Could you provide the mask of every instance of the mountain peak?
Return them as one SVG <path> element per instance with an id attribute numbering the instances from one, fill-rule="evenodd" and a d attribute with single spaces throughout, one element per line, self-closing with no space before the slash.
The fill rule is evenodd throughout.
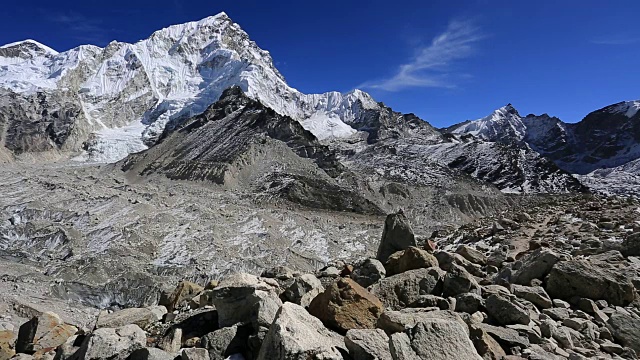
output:
<path id="1" fill-rule="evenodd" d="M 609 106 L 604 110 L 610 113 L 623 113 L 626 117 L 631 118 L 635 116 L 640 110 L 640 100 L 636 100 L 634 101 L 625 101 Z"/>
<path id="2" fill-rule="evenodd" d="M 31 59 L 37 56 L 48 55 L 58 55 L 58 52 L 51 48 L 36 41 L 31 39 L 20 41 L 0 46 L 0 57 L 5 57 L 12 58 L 19 57 L 25 59 Z"/>
<path id="3" fill-rule="evenodd" d="M 494 111 L 495 112 L 491 115 L 496 115 L 500 117 L 511 115 L 515 116 L 520 117 L 519 113 L 511 103 L 508 103 L 508 104 Z"/>

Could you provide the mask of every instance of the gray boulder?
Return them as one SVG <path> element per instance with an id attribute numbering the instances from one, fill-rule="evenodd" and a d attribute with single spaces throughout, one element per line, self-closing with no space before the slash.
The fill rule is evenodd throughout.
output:
<path id="1" fill-rule="evenodd" d="M 621 306 L 625 306 L 632 302 L 635 298 L 635 290 L 631 279 L 627 273 L 613 268 L 603 262 L 580 260 L 561 261 L 554 266 L 547 279 L 545 288 L 550 297 L 564 299 L 568 301 L 575 297 L 582 297 L 594 300 L 605 300 L 611 304 Z"/>
<path id="2" fill-rule="evenodd" d="M 386 276 L 386 270 L 383 265 L 379 260 L 375 259 L 365 259 L 362 263 L 355 267 L 354 271 L 351 275 L 351 278 L 355 281 L 361 286 L 366 288 L 374 284 Z"/>
<path id="3" fill-rule="evenodd" d="M 249 274 L 240 273 L 223 280 L 216 288 L 211 291 L 212 300 L 218 312 L 218 322 L 220 328 L 231 326 L 238 323 L 251 322 L 257 331 L 260 326 L 267 327 L 273 322 L 275 315 L 282 303 L 278 295 L 278 285 L 274 280 L 266 279 L 262 279 Z"/>
<path id="4" fill-rule="evenodd" d="M 223 328 L 207 334 L 200 339 L 200 346 L 209 351 L 209 356 L 211 360 L 223 360 L 231 355 L 239 353 L 246 353 L 247 345 L 249 337 L 252 333 L 252 329 L 247 326 L 234 325 L 234 326 Z"/>
<path id="5" fill-rule="evenodd" d="M 513 294 L 522 299 L 526 300 L 543 309 L 550 308 L 552 307 L 552 300 L 543 288 L 539 286 L 530 287 L 528 286 L 514 284 L 511 288 Z"/>
<path id="6" fill-rule="evenodd" d="M 262 344 L 257 360 L 303 360 L 312 359 L 335 360 L 344 360 L 338 348 L 344 348 L 344 342 L 341 337 L 325 328 L 320 320 L 312 316 L 301 306 L 287 302 L 281 306 Z"/>
<path id="7" fill-rule="evenodd" d="M 116 328 L 131 324 L 135 324 L 144 329 L 149 325 L 156 322 L 157 317 L 152 310 L 145 308 L 128 308 L 110 313 L 102 312 L 99 316 L 96 326 L 98 328 Z"/>
<path id="8" fill-rule="evenodd" d="M 429 319 L 419 323 L 414 327 L 406 332 L 410 340 L 411 348 L 417 357 L 424 360 L 442 360 L 447 359 L 470 360 L 478 360 L 482 359 L 478 354 L 465 329 L 458 323 L 454 321 L 438 319 Z"/>
<path id="9" fill-rule="evenodd" d="M 308 307 L 312 300 L 319 294 L 325 290 L 318 278 L 311 274 L 305 274 L 295 278 L 289 287 L 284 291 L 283 296 L 288 301 L 295 303 L 304 307 Z"/>
<path id="10" fill-rule="evenodd" d="M 366 329 L 361 330 L 357 329 L 347 331 L 345 338 L 345 344 L 353 360 L 392 360 L 392 359 L 389 347 L 389 339 L 387 335 L 384 331 L 377 329 L 374 330 Z"/>
<path id="11" fill-rule="evenodd" d="M 610 331 L 615 339 L 623 345 L 632 349 L 638 353 L 640 353 L 640 317 L 632 313 L 617 311 L 610 316 L 607 325 L 607 327 Z"/>
<path id="12" fill-rule="evenodd" d="M 420 309 L 404 309 L 399 311 L 387 311 L 382 314 L 378 320 L 377 324 L 377 328 L 384 330 L 387 334 L 391 334 L 399 332 L 404 332 L 416 326 L 416 324 L 433 319 L 445 320 L 450 321 L 454 321 L 461 325 L 466 332 L 468 332 L 468 327 L 466 323 L 459 314 L 452 311 Z"/>
<path id="13" fill-rule="evenodd" d="M 627 238 L 623 241 L 622 245 L 622 249 L 621 251 L 623 255 L 628 256 L 640 256 L 640 232 L 636 232 L 627 236 Z"/>
<path id="14" fill-rule="evenodd" d="M 534 251 L 523 259 L 520 260 L 520 264 L 516 271 L 512 273 L 511 280 L 512 283 L 523 285 L 530 285 L 533 279 L 544 279 L 558 261 L 560 259 L 559 255 L 551 250 L 545 248 L 541 248 Z"/>
<path id="15" fill-rule="evenodd" d="M 142 329 L 136 325 L 131 324 L 116 329 L 110 328 L 101 328 L 94 331 L 93 333 L 86 337 L 80 348 L 70 359 L 76 360 L 125 360 L 135 351 L 146 347 L 146 335 Z"/>
<path id="16" fill-rule="evenodd" d="M 389 256 L 398 251 L 404 250 L 411 246 L 416 246 L 417 244 L 412 228 L 406 216 L 401 213 L 388 215 L 386 219 L 381 241 L 377 253 L 376 258 L 383 263 L 385 263 L 389 257 Z"/>
<path id="17" fill-rule="evenodd" d="M 443 297 L 454 297 L 460 294 L 471 292 L 480 293 L 479 285 L 478 284 L 471 274 L 470 274 L 462 267 L 452 263 L 444 278 L 443 285 Z"/>
<path id="18" fill-rule="evenodd" d="M 472 314 L 484 308 L 484 299 L 479 295 L 475 293 L 466 293 L 457 295 L 456 298 L 455 312 L 463 312 L 467 313 Z"/>
<path id="19" fill-rule="evenodd" d="M 173 360 L 176 358 L 175 354 L 172 354 L 160 349 L 156 348 L 145 348 L 134 351 L 127 360 Z"/>
<path id="20" fill-rule="evenodd" d="M 509 298 L 499 295 L 491 295 L 486 300 L 485 305 L 488 315 L 499 323 L 503 325 L 519 324 L 528 325 L 531 321 L 529 313 L 525 308 L 513 302 Z"/>
<path id="21" fill-rule="evenodd" d="M 482 323 L 483 324 L 472 325 L 472 328 L 477 328 L 481 329 L 496 339 L 503 348 L 508 349 L 515 347 L 527 348 L 530 346 L 530 342 L 528 338 L 522 335 L 516 330 L 503 327 L 500 327 Z"/>
<path id="22" fill-rule="evenodd" d="M 393 360 L 421 360 L 412 348 L 410 339 L 406 333 L 402 332 L 403 333 L 395 333 L 390 336 L 389 345 L 391 355 Z"/>
<path id="23" fill-rule="evenodd" d="M 467 245 L 461 245 L 456 249 L 456 253 L 459 254 L 470 262 L 481 265 L 487 265 L 487 256 L 481 252 Z"/>
<path id="24" fill-rule="evenodd" d="M 399 309 L 404 308 L 417 301 L 421 295 L 433 294 L 437 295 L 441 292 L 442 282 L 445 272 L 438 268 L 430 268 L 426 269 L 419 269 L 407 271 L 403 273 L 385 278 L 372 286 L 370 291 L 380 299 L 386 308 Z"/>
<path id="25" fill-rule="evenodd" d="M 181 360 L 209 360 L 209 354 L 207 350 L 202 348 L 186 348 L 181 351 Z"/>

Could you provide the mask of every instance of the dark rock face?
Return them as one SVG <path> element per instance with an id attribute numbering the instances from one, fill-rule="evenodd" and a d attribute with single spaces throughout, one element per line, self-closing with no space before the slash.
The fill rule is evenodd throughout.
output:
<path id="1" fill-rule="evenodd" d="M 410 224 L 407 218 L 404 214 L 399 213 L 397 214 L 391 214 L 387 216 L 381 242 L 379 246 L 376 258 L 385 264 L 390 255 L 398 251 L 402 251 L 412 246 L 417 246 L 416 241 Z"/>
<path id="2" fill-rule="evenodd" d="M 339 162 L 334 152 L 320 142 L 297 121 L 281 115 L 244 95 L 239 87 L 232 87 L 224 92 L 220 100 L 211 106 L 202 114 L 179 124 L 170 124 L 159 139 L 159 144 L 144 152 L 132 155 L 120 163 L 123 170 L 145 175 L 159 173 L 176 180 L 206 181 L 230 187 L 250 186 L 267 196 L 275 196 L 310 207 L 340 211 L 345 210 L 363 213 L 382 214 L 381 209 L 337 178 L 346 179 L 355 176 Z"/>
<path id="3" fill-rule="evenodd" d="M 82 107 L 78 98 L 68 94 L 49 93 L 41 92 L 31 95 L 16 94 L 6 90 L 0 90 L 0 134 L 0 143 L 14 154 L 18 155 L 29 152 L 41 152 L 53 150 L 60 150 L 66 143 L 76 125 L 77 120 L 83 116 Z"/>

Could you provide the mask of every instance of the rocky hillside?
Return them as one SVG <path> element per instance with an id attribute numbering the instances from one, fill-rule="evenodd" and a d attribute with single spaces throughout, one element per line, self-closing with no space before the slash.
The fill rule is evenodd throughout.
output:
<path id="1" fill-rule="evenodd" d="M 199 284 L 184 280 L 159 293 L 159 305 L 99 311 L 87 325 L 49 312 L 34 313 L 29 321 L 20 323 L 19 329 L 5 320 L 0 336 L 0 354 L 5 360 L 15 355 L 22 360 L 52 357 L 63 359 L 133 359 L 142 358 L 181 359 L 393 359 L 636 359 L 640 348 L 639 263 L 640 249 L 640 203 L 591 197 L 571 197 L 541 201 L 528 212 L 505 212 L 501 217 L 486 219 L 421 240 L 414 235 L 410 220 L 402 213 L 387 216 L 376 256 L 355 262 L 337 262 L 312 273 L 302 273 L 283 266 L 267 269 L 259 276 L 239 273 Z"/>

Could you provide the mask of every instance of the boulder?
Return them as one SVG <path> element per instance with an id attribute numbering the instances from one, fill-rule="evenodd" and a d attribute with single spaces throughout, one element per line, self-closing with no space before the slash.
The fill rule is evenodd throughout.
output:
<path id="1" fill-rule="evenodd" d="M 246 353 L 247 345 L 249 337 L 253 330 L 248 326 L 244 326 L 234 325 L 234 326 L 223 328 L 207 334 L 200 339 L 200 347 L 208 350 L 210 359 L 213 360 L 223 360 L 234 354 L 241 353 Z"/>
<path id="2" fill-rule="evenodd" d="M 509 349 L 515 347 L 527 348 L 530 346 L 530 342 L 527 337 L 523 336 L 516 330 L 503 327 L 494 326 L 487 324 L 480 324 L 472 325 L 471 328 L 477 328 L 481 329 L 486 332 L 490 335 L 505 349 Z"/>
<path id="3" fill-rule="evenodd" d="M 454 264 L 462 267 L 468 272 L 476 276 L 482 277 L 487 275 L 483 273 L 480 265 L 472 263 L 460 255 L 455 253 L 451 253 L 444 251 L 439 251 L 434 254 L 437 260 L 440 268 L 445 271 L 449 271 Z"/>
<path id="4" fill-rule="evenodd" d="M 268 331 L 256 360 L 295 360 L 312 359 L 335 360 L 344 360 L 338 348 L 344 348 L 344 343 L 341 337 L 334 334 L 325 328 L 320 320 L 312 316 L 301 306 L 288 302 L 283 304 L 277 313 L 275 319 Z"/>
<path id="5" fill-rule="evenodd" d="M 560 259 L 559 255 L 551 250 L 545 248 L 541 248 L 534 251 L 523 259 L 519 260 L 519 268 L 511 275 L 511 282 L 516 284 L 525 285 L 530 285 L 533 279 L 544 279 L 558 261 Z"/>
<path id="6" fill-rule="evenodd" d="M 207 350 L 202 348 L 186 348 L 181 351 L 181 360 L 209 360 L 209 354 Z"/>
<path id="7" fill-rule="evenodd" d="M 478 284 L 471 274 L 469 274 L 464 268 L 452 263 L 444 278 L 443 285 L 443 297 L 454 297 L 460 294 L 471 292 L 480 293 L 479 285 Z"/>
<path id="8" fill-rule="evenodd" d="M 172 354 L 160 349 L 156 348 L 143 348 L 137 350 L 133 352 L 127 360 L 173 360 L 176 358 L 175 354 Z"/>
<path id="9" fill-rule="evenodd" d="M 271 278 L 279 280 L 289 280 L 294 278 L 297 274 L 290 268 L 286 266 L 277 266 L 272 268 L 264 270 L 261 275 L 261 277 L 266 278 Z"/>
<path id="10" fill-rule="evenodd" d="M 220 328 L 231 326 L 238 323 L 251 322 L 256 330 L 261 326 L 268 327 L 273 321 L 275 314 L 282 303 L 278 295 L 278 285 L 273 280 L 267 279 L 262 279 L 252 275 L 243 273 L 237 273 L 223 280 L 215 289 L 211 290 L 212 301 L 216 308 L 218 313 L 218 324 Z"/>
<path id="11" fill-rule="evenodd" d="M 417 324 L 421 322 L 433 319 L 437 319 L 458 322 L 467 332 L 468 330 L 467 325 L 460 315 L 452 311 L 433 310 L 423 309 L 404 309 L 399 311 L 385 311 L 378 320 L 377 324 L 377 328 L 384 330 L 389 335 L 394 333 L 407 331 L 409 329 L 413 328 Z"/>
<path id="12" fill-rule="evenodd" d="M 131 324 L 116 329 L 110 328 L 104 328 L 98 329 L 86 337 L 79 349 L 71 358 L 73 360 L 126 360 L 134 351 L 146 347 L 146 335 L 142 329 L 136 325 Z"/>
<path id="13" fill-rule="evenodd" d="M 383 310 L 382 304 L 378 298 L 352 280 L 347 278 L 341 278 L 328 287 L 323 293 L 315 297 L 311 302 L 309 306 L 309 313 L 318 318 L 327 326 L 337 331 L 344 333 L 351 329 L 361 329 L 374 328 L 377 321 Z"/>
<path id="14" fill-rule="evenodd" d="M 2 330 L 0 333 L 0 360 L 8 360 L 12 358 L 16 353 L 14 347 L 15 340 L 15 336 L 13 332 L 8 330 Z"/>
<path id="15" fill-rule="evenodd" d="M 471 326 L 470 331 L 470 337 L 479 355 L 485 360 L 501 360 L 507 355 L 504 350 L 497 341 L 484 330 L 475 326 Z"/>
<path id="16" fill-rule="evenodd" d="M 417 245 L 413 231 L 406 216 L 401 213 L 387 215 L 381 241 L 377 253 L 376 258 L 383 263 L 395 252 L 407 249 L 408 247 Z"/>
<path id="17" fill-rule="evenodd" d="M 289 287 L 283 293 L 282 297 L 288 301 L 295 303 L 304 307 L 308 307 L 312 300 L 319 294 L 325 290 L 320 281 L 313 274 L 305 274 L 295 278 Z"/>
<path id="18" fill-rule="evenodd" d="M 386 276 L 386 270 L 383 265 L 379 260 L 375 259 L 365 259 L 362 263 L 355 267 L 353 272 L 350 277 L 355 281 L 362 286 L 366 288 L 374 284 Z"/>
<path id="19" fill-rule="evenodd" d="M 384 331 L 377 329 L 373 330 L 367 329 L 354 329 L 348 331 L 345 337 L 345 344 L 353 360 L 392 360 L 392 359 L 389 347 L 389 339 Z"/>
<path id="20" fill-rule="evenodd" d="M 475 293 L 464 293 L 456 296 L 455 312 L 463 312 L 467 313 L 472 314 L 484 308 L 484 299 L 479 295 Z"/>
<path id="21" fill-rule="evenodd" d="M 26 353 L 30 354 L 45 349 L 54 349 L 60 345 L 65 343 L 67 339 L 74 335 L 79 330 L 75 327 L 64 323 L 57 314 L 50 312 L 45 312 L 38 316 L 34 317 L 29 321 L 20 326 L 15 346 L 16 353 Z"/>
<path id="22" fill-rule="evenodd" d="M 481 265 L 483 266 L 487 264 L 487 256 L 481 252 L 467 245 L 461 245 L 456 249 L 456 253 L 460 255 L 470 262 Z"/>
<path id="23" fill-rule="evenodd" d="M 110 313 L 101 312 L 96 325 L 97 328 L 116 328 L 131 324 L 137 325 L 141 328 L 145 328 L 156 321 L 156 314 L 148 308 L 128 308 Z"/>
<path id="24" fill-rule="evenodd" d="M 466 360 L 477 360 L 481 359 L 463 326 L 455 321 L 439 319 L 426 319 L 407 331 L 407 334 L 410 340 L 411 348 L 420 359 L 431 360 L 451 359 Z"/>
<path id="25" fill-rule="evenodd" d="M 634 232 L 636 233 L 629 234 L 623 242 L 621 251 L 624 256 L 640 256 L 640 232 Z"/>
<path id="26" fill-rule="evenodd" d="M 441 293 L 442 286 L 442 282 L 445 272 L 438 268 L 434 268 L 410 270 L 400 274 L 384 278 L 370 288 L 371 292 L 381 300 L 386 308 L 390 308 L 396 310 L 404 308 L 417 301 L 421 295 L 433 294 L 437 295 Z"/>
<path id="27" fill-rule="evenodd" d="M 393 360 L 420 360 L 420 359 L 411 346 L 411 341 L 406 333 L 402 332 L 403 333 L 395 333 L 390 336 L 389 345 L 391 355 Z"/>
<path id="28" fill-rule="evenodd" d="M 183 332 L 181 328 L 177 327 L 175 328 L 171 328 L 163 338 L 158 342 L 158 347 L 170 353 L 174 353 L 175 355 L 179 351 L 182 346 L 182 336 Z"/>
<path id="29" fill-rule="evenodd" d="M 485 305 L 488 315 L 501 325 L 519 324 L 528 325 L 531 321 L 529 313 L 525 308 L 513 302 L 508 298 L 503 296 L 494 294 L 489 296 L 486 300 Z"/>
<path id="30" fill-rule="evenodd" d="M 539 286 L 535 286 L 531 287 L 527 286 L 514 284 L 511 288 L 512 293 L 518 297 L 522 299 L 526 300 L 532 303 L 538 307 L 542 309 L 551 308 L 553 304 L 549 296 L 543 288 Z"/>
<path id="31" fill-rule="evenodd" d="M 605 263 L 577 259 L 573 260 L 560 262 L 555 265 L 549 275 L 546 282 L 546 290 L 550 297 L 570 300 L 574 297 L 583 297 L 594 300 L 605 300 L 611 304 L 622 306 L 626 306 L 634 300 L 635 296 L 635 292 L 633 284 L 627 273 L 613 269 Z"/>
<path id="32" fill-rule="evenodd" d="M 385 265 L 386 273 L 389 276 L 397 274 L 410 270 L 423 268 L 438 267 L 438 261 L 435 256 L 426 251 L 416 247 L 412 246 L 405 250 L 397 252 L 391 255 Z"/>
<path id="33" fill-rule="evenodd" d="M 415 308 L 437 308 L 441 310 L 454 310 L 455 305 L 455 301 L 451 302 L 453 301 L 438 296 L 432 295 L 420 295 L 416 301 L 408 305 L 408 307 Z"/>
<path id="34" fill-rule="evenodd" d="M 195 296 L 203 292 L 204 288 L 197 284 L 187 281 L 181 281 L 176 287 L 170 294 L 163 294 L 160 299 L 159 304 L 165 306 L 169 312 L 171 312 L 178 308 L 184 307 L 188 305 Z"/>
<path id="35" fill-rule="evenodd" d="M 632 349 L 638 353 L 640 353 L 640 317 L 632 313 L 617 311 L 610 316 L 608 321 L 607 326 L 614 338 L 623 345 Z"/>

